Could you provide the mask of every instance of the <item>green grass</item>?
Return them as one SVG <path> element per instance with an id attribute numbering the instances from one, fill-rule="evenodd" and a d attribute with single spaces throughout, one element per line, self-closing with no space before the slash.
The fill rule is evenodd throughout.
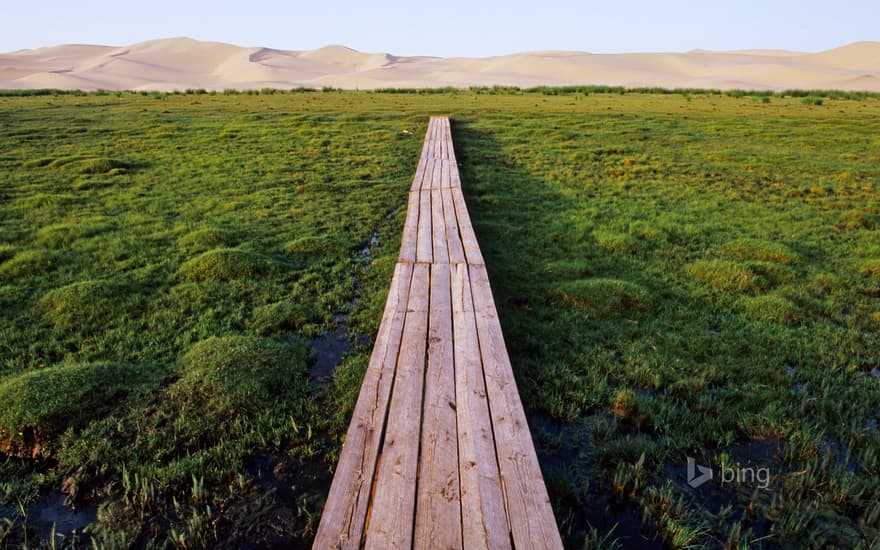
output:
<path id="1" fill-rule="evenodd" d="M 194 545 L 241 541 L 247 524 L 253 539 L 280 526 L 283 540 L 310 543 L 370 350 L 356 345 L 324 390 L 308 386 L 309 338 L 333 327 L 335 315 L 347 313 L 352 337 L 375 335 L 397 252 L 409 186 L 429 114 L 451 114 L 468 206 L 484 253 L 508 346 L 567 547 L 625 547 L 631 531 L 594 527 L 591 518 L 615 500 L 635 507 L 658 537 L 671 547 L 760 545 L 759 538 L 786 547 L 872 547 L 880 536 L 880 379 L 880 245 L 880 103 L 874 95 L 817 92 L 766 94 L 576 88 L 442 90 L 416 93 L 317 92 L 226 94 L 0 94 L 0 434 L 17 456 L 0 464 L 0 499 L 34 502 L 38 492 L 67 487 L 75 500 L 102 504 L 93 536 L 109 545 Z M 682 483 L 687 455 L 709 465 L 754 459 L 772 471 L 771 489 L 724 485 L 716 497 Z M 259 486 L 252 464 L 260 456 L 272 457 L 293 489 L 284 498 Z M 778 441 L 780 454 L 754 458 L 747 449 Z M 7 540 L 18 540 L 22 519 L 13 513 Z M 377 236 L 367 270 L 359 250 Z M 575 451 L 567 450 L 569 430 L 579 434 Z"/>

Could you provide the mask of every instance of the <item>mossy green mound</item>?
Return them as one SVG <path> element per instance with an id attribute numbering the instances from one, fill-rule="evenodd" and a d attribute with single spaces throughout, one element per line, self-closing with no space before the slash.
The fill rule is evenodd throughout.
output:
<path id="1" fill-rule="evenodd" d="M 160 368 L 150 365 L 137 365 L 109 362 L 68 363 L 30 371 L 0 380 L 0 438 L 7 449 L 32 451 L 35 445 L 44 445 L 44 439 L 57 435 L 68 429 L 77 429 L 104 415 L 129 394 L 148 386 L 153 387 L 158 385 L 164 373 Z"/>
<path id="2" fill-rule="evenodd" d="M 16 247 L 10 244 L 4 244 L 0 244 L 0 264 L 10 259 L 14 256 L 17 251 Z"/>
<path id="3" fill-rule="evenodd" d="M 305 236 L 288 242 L 284 247 L 284 251 L 289 254 L 303 257 L 307 259 L 312 257 L 323 256 L 330 256 L 335 257 L 345 253 L 350 249 L 340 239 L 326 236 Z"/>
<path id="4" fill-rule="evenodd" d="M 716 260 L 700 260 L 685 266 L 685 272 L 695 279 L 713 288 L 721 291 L 750 292 L 757 290 L 759 285 L 758 277 L 741 264 L 731 261 L 714 259 Z"/>
<path id="5" fill-rule="evenodd" d="M 187 233 L 178 239 L 178 245 L 183 249 L 189 249 L 204 250 L 222 247 L 230 247 L 238 244 L 238 238 L 234 232 L 221 228 L 202 228 Z"/>
<path id="6" fill-rule="evenodd" d="M 0 274 L 11 277 L 26 277 L 42 275 L 56 270 L 66 263 L 68 259 L 67 255 L 57 251 L 42 249 L 33 249 L 21 251 L 0 265 Z"/>
<path id="7" fill-rule="evenodd" d="M 25 163 L 25 168 L 38 168 L 43 167 L 73 172 L 79 174 L 91 175 L 92 174 L 107 174 L 112 172 L 115 174 L 123 173 L 128 166 L 128 163 L 115 159 L 104 157 L 72 156 L 59 158 L 49 157 L 44 157 Z"/>
<path id="8" fill-rule="evenodd" d="M 638 252 L 641 248 L 641 242 L 633 235 L 626 233 L 603 229 L 593 231 L 593 235 L 599 245 L 608 251 L 621 253 L 632 254 Z"/>
<path id="9" fill-rule="evenodd" d="M 237 249 L 221 248 L 207 251 L 184 263 L 178 270 L 178 276 L 182 281 L 197 282 L 224 281 L 258 277 L 281 270 L 281 266 L 277 261 L 256 253 Z"/>
<path id="10" fill-rule="evenodd" d="M 797 262 L 797 254 L 783 244 L 756 239 L 739 239 L 728 243 L 722 249 L 722 254 L 735 259 L 743 261 L 757 261 L 774 263 L 779 264 L 791 264 Z"/>
<path id="11" fill-rule="evenodd" d="M 784 297 L 769 294 L 767 295 L 744 297 L 740 302 L 742 308 L 753 317 L 758 319 L 783 323 L 797 323 L 801 318 L 801 314 L 796 304 Z"/>
<path id="12" fill-rule="evenodd" d="M 858 268 L 859 273 L 865 277 L 876 278 L 880 278 L 880 259 L 872 259 L 861 262 Z"/>
<path id="13" fill-rule="evenodd" d="M 249 328 L 256 333 L 264 335 L 289 331 L 300 331 L 309 324 L 321 324 L 324 320 L 324 313 L 321 309 L 319 303 L 314 300 L 294 295 L 280 302 L 269 304 L 255 308 Z"/>
<path id="14" fill-rule="evenodd" d="M 308 394 L 307 367 L 309 351 L 305 345 L 287 346 L 268 339 L 249 336 L 211 337 L 194 345 L 183 355 L 181 378 L 171 387 L 170 394 L 174 400 L 186 406 L 193 406 L 205 410 L 219 418 L 226 418 L 238 415 L 256 415 L 280 404 L 278 402 L 297 403 Z"/>
<path id="15" fill-rule="evenodd" d="M 557 288 L 557 292 L 565 302 L 575 305 L 597 315 L 619 315 L 631 310 L 640 310 L 649 309 L 651 302 L 651 295 L 649 291 L 636 283 L 610 278 L 594 278 L 563 282 Z"/>
<path id="16" fill-rule="evenodd" d="M 576 259 L 571 260 L 559 260 L 550 262 L 545 265 L 544 269 L 547 274 L 555 279 L 562 280 L 579 279 L 590 276 L 592 272 L 589 264 L 586 260 Z"/>
<path id="17" fill-rule="evenodd" d="M 840 216 L 840 220 L 837 226 L 847 229 L 862 229 L 873 230 L 877 228 L 878 224 L 878 216 L 874 215 L 858 210 L 850 210 L 843 212 Z"/>
<path id="18" fill-rule="evenodd" d="M 55 224 L 41 228 L 36 234 L 36 242 L 52 248 L 59 248 L 66 247 L 78 240 L 92 237 L 101 233 L 108 229 L 107 225 L 103 223 L 101 219 L 95 219 L 85 220 L 75 223 L 65 223 Z"/>
<path id="19" fill-rule="evenodd" d="M 95 332 L 100 331 L 121 319 L 136 316 L 141 302 L 141 296 L 136 286 L 128 282 L 117 280 L 88 280 L 77 282 L 48 292 L 41 298 L 36 307 L 45 322 L 58 329 L 77 332 Z"/>

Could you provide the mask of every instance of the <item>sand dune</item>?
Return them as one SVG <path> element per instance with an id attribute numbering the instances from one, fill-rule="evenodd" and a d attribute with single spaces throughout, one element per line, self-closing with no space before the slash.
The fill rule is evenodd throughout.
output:
<path id="1" fill-rule="evenodd" d="M 330 46 L 308 51 L 290 51 L 175 38 L 148 41 L 124 47 L 81 45 L 68 45 L 0 54 L 0 89 L 32 88 L 166 90 L 193 88 L 220 90 L 228 88 L 309 87 L 331 86 L 349 88 L 516 85 L 521 86 L 599 84 L 633 86 L 769 89 L 804 88 L 829 88 L 880 91 L 880 42 L 859 42 L 819 53 L 805 53 L 775 50 L 746 50 L 727 52 L 696 50 L 684 53 L 595 54 L 583 52 L 542 51 L 483 58 L 402 57 L 384 53 L 364 53 L 342 46 Z"/>

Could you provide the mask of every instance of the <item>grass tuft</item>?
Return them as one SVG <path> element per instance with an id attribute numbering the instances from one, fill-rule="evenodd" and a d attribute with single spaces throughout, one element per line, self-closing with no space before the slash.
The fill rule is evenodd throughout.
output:
<path id="1" fill-rule="evenodd" d="M 0 452 L 10 452 L 32 456 L 43 452 L 46 439 L 59 435 L 66 430 L 79 428 L 109 412 L 125 396 L 147 385 L 156 386 L 164 373 L 154 365 L 135 365 L 111 362 L 65 363 L 54 366 L 26 372 L 0 381 Z"/>
<path id="2" fill-rule="evenodd" d="M 758 286 L 757 276 L 740 264 L 732 261 L 715 259 L 713 260 L 700 260 L 689 264 L 685 266 L 686 273 L 701 282 L 717 290 L 723 291 L 750 292 L 757 290 Z"/>
<path id="3" fill-rule="evenodd" d="M 859 210 L 849 210 L 841 213 L 839 226 L 845 229 L 862 229 L 873 230 L 877 228 L 878 224 L 878 217 Z"/>
<path id="4" fill-rule="evenodd" d="M 744 310 L 754 318 L 762 320 L 793 324 L 801 320 L 801 315 L 797 306 L 791 301 L 784 297 L 768 294 L 769 295 L 752 296 L 741 298 L 741 304 Z"/>
<path id="5" fill-rule="evenodd" d="M 10 277 L 29 277 L 43 275 L 59 269 L 69 259 L 66 254 L 56 251 L 41 249 L 33 249 L 19 252 L 0 266 L 0 274 Z"/>
<path id="6" fill-rule="evenodd" d="M 863 261 L 859 264 L 858 269 L 859 273 L 865 277 L 874 278 L 880 278 L 880 259 L 870 259 Z"/>
<path id="7" fill-rule="evenodd" d="M 305 258 L 309 258 L 319 256 L 336 256 L 347 251 L 347 247 L 340 240 L 324 236 L 305 236 L 289 242 L 284 247 L 285 252 L 292 255 L 297 255 Z"/>
<path id="8" fill-rule="evenodd" d="M 300 401 L 308 392 L 306 370 L 309 351 L 305 345 L 286 346 L 268 339 L 249 336 L 211 337 L 196 344 L 182 357 L 182 376 L 169 390 L 172 399 L 177 402 L 183 402 L 202 407 L 216 418 L 258 414 L 274 406 L 282 400 L 294 403 Z"/>
<path id="9" fill-rule="evenodd" d="M 651 303 L 651 296 L 649 291 L 635 283 L 616 279 L 604 278 L 594 278 L 563 282 L 558 286 L 556 291 L 566 303 L 575 305 L 595 315 L 621 315 L 631 310 L 645 310 L 649 308 Z"/>
<path id="10" fill-rule="evenodd" d="M 62 248 L 67 247 L 77 240 L 89 238 L 99 234 L 107 230 L 107 226 L 99 219 L 83 220 L 76 223 L 63 223 L 46 226 L 37 231 L 35 241 L 38 243 L 51 248 Z"/>
<path id="11" fill-rule="evenodd" d="M 77 282 L 48 292 L 37 302 L 36 309 L 46 323 L 60 330 L 87 333 L 103 331 L 121 319 L 135 317 L 141 305 L 141 297 L 136 286 L 128 282 L 117 280 L 87 280 Z"/>
<path id="12" fill-rule="evenodd" d="M 202 228 L 188 233 L 182 236 L 178 240 L 178 245 L 183 249 L 187 249 L 206 250 L 221 247 L 231 247 L 239 244 L 239 240 L 234 232 L 220 228 Z"/>
<path id="13" fill-rule="evenodd" d="M 750 261 L 748 260 L 783 264 L 791 264 L 797 262 L 797 255 L 786 246 L 780 243 L 776 243 L 755 239 L 740 239 L 727 243 L 722 249 L 722 254 L 742 261 Z"/>
<path id="14" fill-rule="evenodd" d="M 26 162 L 24 166 L 27 168 L 34 168 L 43 167 L 57 169 L 85 175 L 110 174 L 112 172 L 114 175 L 124 173 L 129 164 L 119 160 L 103 157 L 86 157 L 74 156 L 72 157 L 63 157 L 57 158 L 45 157 Z"/>
<path id="15" fill-rule="evenodd" d="M 16 253 L 18 249 L 14 245 L 4 243 L 0 245 L 0 264 L 12 258 Z"/>
<path id="16" fill-rule="evenodd" d="M 181 265 L 178 271 L 178 276 L 182 281 L 197 282 L 226 281 L 238 279 L 256 278 L 280 270 L 281 265 L 276 261 L 256 253 L 237 249 L 223 248 L 207 251 Z"/>

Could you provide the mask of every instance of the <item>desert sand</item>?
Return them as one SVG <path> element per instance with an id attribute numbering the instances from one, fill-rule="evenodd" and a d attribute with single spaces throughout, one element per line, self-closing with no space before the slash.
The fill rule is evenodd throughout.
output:
<path id="1" fill-rule="evenodd" d="M 761 50 L 720 52 L 699 50 L 682 53 L 593 54 L 585 52 L 555 51 L 531 52 L 484 58 L 401 57 L 383 53 L 364 53 L 338 45 L 305 51 L 288 51 L 257 47 L 246 47 L 181 38 L 148 41 L 124 47 L 84 45 L 66 45 L 0 54 L 0 89 L 51 88 L 93 90 L 180 90 L 200 87 L 208 90 L 331 86 L 350 89 L 371 89 L 385 87 L 456 87 L 506 85 L 520 86 L 601 84 L 634 87 L 645 86 L 734 89 L 832 89 L 880 91 L 880 42 L 859 42 L 819 53 Z"/>

